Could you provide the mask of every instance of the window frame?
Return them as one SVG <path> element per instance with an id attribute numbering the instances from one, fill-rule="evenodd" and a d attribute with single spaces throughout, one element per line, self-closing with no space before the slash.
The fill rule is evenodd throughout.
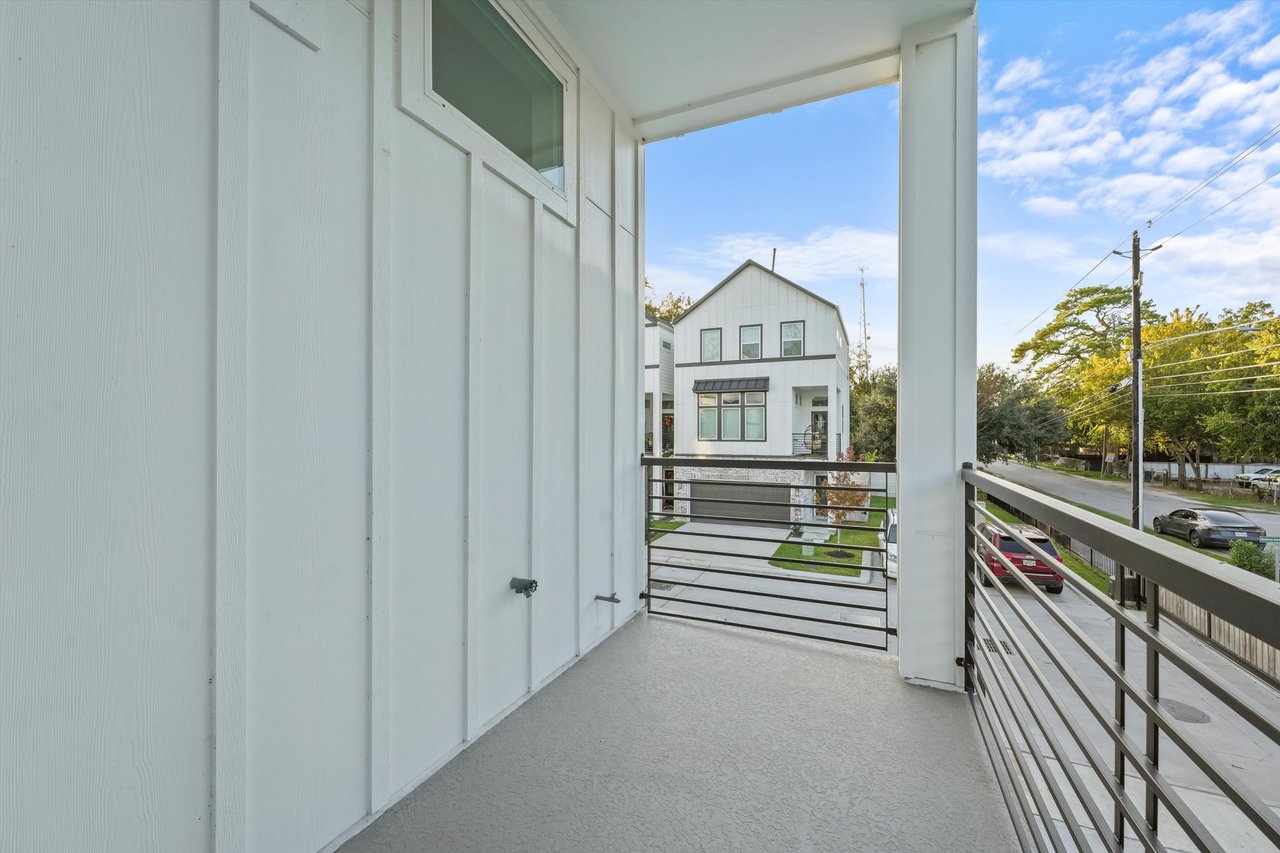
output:
<path id="1" fill-rule="evenodd" d="M 571 225 L 576 226 L 578 210 L 578 79 L 574 63 L 546 36 L 533 16 L 517 0 L 487 0 L 564 87 L 563 112 L 564 187 L 560 188 L 434 91 L 431 84 L 431 5 L 434 0 L 402 0 L 401 13 L 399 108 L 473 156 L 473 170 L 488 168 L 543 204 Z"/>
<path id="2" fill-rule="evenodd" d="M 697 416 L 696 427 L 697 441 L 767 442 L 768 438 L 767 423 L 767 392 L 762 391 L 744 392 L 740 391 L 710 392 L 695 392 L 695 397 Z M 747 410 L 760 410 L 762 433 L 760 438 L 747 438 Z M 728 438 L 724 436 L 724 413 L 727 409 L 738 412 L 738 438 Z M 703 411 L 715 411 L 716 434 L 714 438 L 702 436 L 702 415 Z M 761 394 L 763 402 L 756 404 L 747 404 L 746 399 L 747 394 Z M 716 406 L 703 405 L 701 400 L 704 396 L 716 398 Z M 725 404 L 724 396 L 737 396 L 738 403 Z"/>
<path id="3" fill-rule="evenodd" d="M 786 359 L 803 358 L 806 354 L 806 336 L 807 332 L 804 320 L 794 320 L 790 321 L 782 321 L 779 325 L 779 357 Z M 800 338 L 801 352 L 797 355 L 787 355 L 785 352 L 785 343 L 784 328 L 789 325 L 799 325 L 801 333 Z"/>
<path id="4" fill-rule="evenodd" d="M 724 361 L 723 344 L 723 327 L 707 327 L 700 330 L 700 335 L 699 339 L 700 345 L 699 351 L 700 359 L 700 363 L 718 363 Z M 705 336 L 709 332 L 717 332 L 719 342 L 718 349 L 719 354 L 717 358 L 713 360 L 705 358 L 705 346 L 704 342 Z"/>
<path id="5" fill-rule="evenodd" d="M 739 361 L 754 361 L 763 359 L 763 324 L 744 324 L 739 326 Z M 746 356 L 743 351 L 744 344 L 743 337 L 743 332 L 748 329 L 756 329 L 758 338 L 756 344 L 759 348 L 759 353 L 753 357 Z"/>

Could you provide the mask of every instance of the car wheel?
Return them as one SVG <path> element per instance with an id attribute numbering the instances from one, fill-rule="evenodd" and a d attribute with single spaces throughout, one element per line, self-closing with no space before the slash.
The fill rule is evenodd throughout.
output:
<path id="1" fill-rule="evenodd" d="M 1190 543 L 1197 548 L 1203 547 L 1200 535 L 1198 531 L 1192 531 L 1189 536 Z"/>
<path id="2" fill-rule="evenodd" d="M 991 587 L 992 583 L 988 576 L 984 574 L 981 578 L 981 584 L 985 587 Z"/>
<path id="3" fill-rule="evenodd" d="M 1063 590 L 1063 584 L 1052 585 L 1046 586 L 1045 590 L 1048 594 L 1057 595 L 1061 594 Z"/>
<path id="4" fill-rule="evenodd" d="M 1159 518 L 1153 519 L 1153 529 L 1156 534 L 1160 534 L 1163 532 Z"/>

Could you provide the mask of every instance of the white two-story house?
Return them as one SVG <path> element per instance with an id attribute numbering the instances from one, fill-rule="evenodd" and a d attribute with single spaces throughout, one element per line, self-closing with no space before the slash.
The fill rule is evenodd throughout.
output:
<path id="1" fill-rule="evenodd" d="M 849 445 L 849 359 L 847 335 L 838 306 L 753 261 L 748 260 L 688 309 L 675 323 L 675 456 L 794 457 L 835 460 Z M 674 476 L 677 511 L 698 510 L 679 498 L 708 502 L 725 515 L 788 524 L 813 520 L 826 476 L 817 471 L 678 468 L 663 475 Z M 725 481 L 778 481 L 775 494 Z M 716 505 L 715 498 L 740 502 Z M 694 483 L 698 479 L 713 479 L 714 483 Z"/>
<path id="2" fill-rule="evenodd" d="M 688 309 L 675 323 L 675 449 L 676 455 L 764 457 L 813 456 L 834 459 L 848 446 L 849 379 L 847 335 L 838 306 L 753 261 L 748 260 Z"/>
<path id="3" fill-rule="evenodd" d="M 648 454 L 656 453 L 660 455 L 674 450 L 674 326 L 646 310 L 644 316 L 644 430 L 644 451 Z"/>

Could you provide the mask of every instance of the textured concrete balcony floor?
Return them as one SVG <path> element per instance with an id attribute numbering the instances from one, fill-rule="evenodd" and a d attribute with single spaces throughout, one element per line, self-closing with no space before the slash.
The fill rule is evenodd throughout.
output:
<path id="1" fill-rule="evenodd" d="M 342 851 L 486 851 L 836 851 L 1013 850 L 1016 844 L 966 697 L 904 684 L 892 656 L 818 642 L 642 615 L 616 633 L 344 846 Z"/>

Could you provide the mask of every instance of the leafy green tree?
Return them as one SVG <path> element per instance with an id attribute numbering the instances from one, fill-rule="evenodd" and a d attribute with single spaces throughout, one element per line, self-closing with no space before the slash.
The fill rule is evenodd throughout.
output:
<path id="1" fill-rule="evenodd" d="M 993 364 L 979 366 L 977 387 L 978 459 L 984 463 L 1013 456 L 1035 459 L 1067 438 L 1067 417 L 1058 404 L 1048 397 L 1038 395 L 1034 382 Z"/>
<path id="2" fill-rule="evenodd" d="M 1075 287 L 1056 305 L 1053 319 L 1013 349 L 1012 359 L 1015 364 L 1025 363 L 1037 379 L 1044 379 L 1050 375 L 1072 370 L 1095 357 L 1112 357 L 1126 349 L 1131 336 L 1131 292 L 1129 288 L 1098 285 Z M 1143 300 L 1143 323 L 1158 322 L 1160 318 L 1150 300 Z"/>
<path id="3" fill-rule="evenodd" d="M 898 375 L 896 366 L 883 366 L 871 371 L 865 381 L 857 381 L 851 377 L 850 388 L 850 421 L 849 432 L 851 445 L 862 458 L 869 459 L 873 457 L 880 461 L 896 461 L 897 393 Z"/>
<path id="4" fill-rule="evenodd" d="M 655 300 L 656 290 L 646 277 L 645 284 L 645 311 L 671 324 L 692 305 L 694 300 L 691 296 L 673 291 L 666 292 L 661 298 Z"/>

